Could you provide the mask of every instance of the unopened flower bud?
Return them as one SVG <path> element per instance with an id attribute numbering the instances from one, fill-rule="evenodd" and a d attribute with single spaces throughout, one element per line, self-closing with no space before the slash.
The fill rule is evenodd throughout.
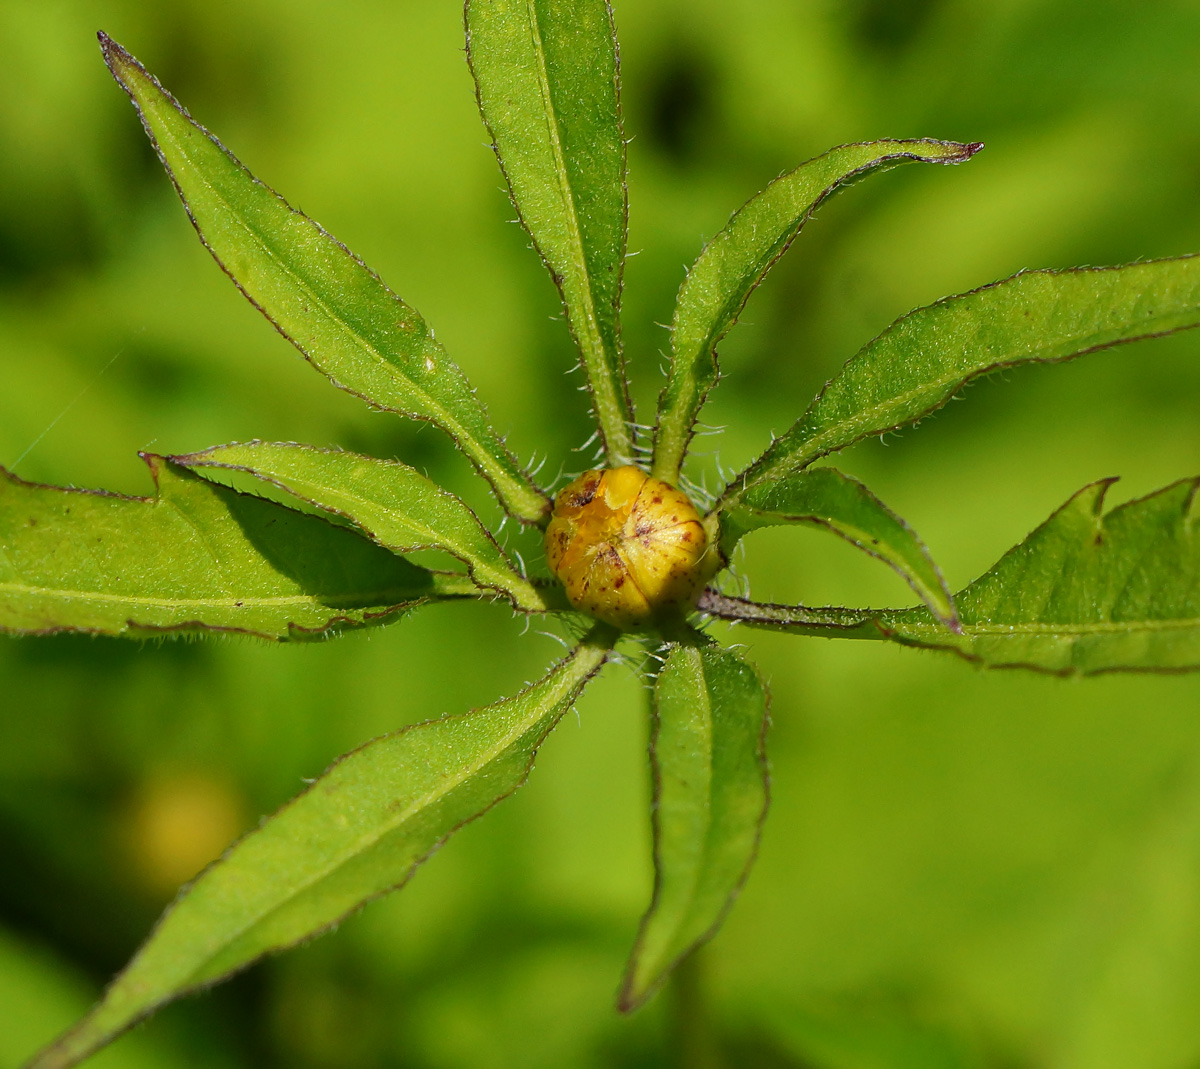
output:
<path id="1" fill-rule="evenodd" d="M 624 628 L 636 627 L 654 618 L 690 608 L 718 565 L 716 547 L 709 547 L 705 529 L 694 506 L 683 492 L 631 465 L 619 468 L 586 472 L 559 492 L 545 538 L 548 563 L 575 607 L 599 619 Z"/>

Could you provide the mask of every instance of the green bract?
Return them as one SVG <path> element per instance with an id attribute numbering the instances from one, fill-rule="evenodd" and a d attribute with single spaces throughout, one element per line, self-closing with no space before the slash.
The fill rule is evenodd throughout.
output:
<path id="1" fill-rule="evenodd" d="M 291 443 L 241 442 L 176 457 L 146 456 L 159 491 L 148 499 L 30 484 L 0 472 L 0 631 L 33 635 L 64 631 L 137 637 L 229 631 L 286 641 L 390 622 L 432 600 L 502 600 L 520 614 L 560 615 L 576 641 L 564 659 L 514 698 L 390 733 L 347 755 L 187 887 L 93 1012 L 29 1064 L 32 1069 L 73 1066 L 164 1003 L 327 929 L 371 898 L 402 885 L 434 848 L 523 783 L 540 744 L 619 644 L 643 655 L 653 687 L 652 750 L 655 887 L 617 1001 L 635 1009 L 718 927 L 750 871 L 768 803 L 766 689 L 754 666 L 697 629 L 706 617 L 809 635 L 876 640 L 949 651 L 981 664 L 1066 674 L 1200 669 L 1200 558 L 1195 477 L 1104 513 L 1108 479 L 1085 488 L 977 581 L 953 596 L 930 552 L 908 524 L 859 481 L 817 461 L 861 439 L 919 421 L 980 375 L 1022 363 L 1055 361 L 1200 325 L 1200 257 L 1183 257 L 1109 268 L 1025 273 L 906 314 L 854 356 L 794 423 L 724 489 L 703 520 L 711 551 L 724 569 L 742 538 L 765 526 L 809 525 L 832 532 L 898 571 L 921 604 L 893 609 L 760 604 L 728 592 L 723 569 L 687 619 L 680 611 L 626 634 L 572 610 L 558 585 L 508 553 L 466 503 L 402 462 Z M 749 200 L 704 248 L 681 286 L 671 327 L 670 361 L 651 443 L 639 438 L 627 381 L 619 321 L 626 242 L 626 163 L 613 18 L 605 0 L 468 0 L 468 56 L 479 104 L 517 211 L 557 286 L 586 379 L 607 466 L 633 465 L 677 485 L 701 408 L 718 378 L 717 347 L 762 279 L 827 197 L 859 177 L 908 161 L 958 165 L 983 146 L 927 139 L 844 145 L 794 169 Z M 104 59 L 132 101 L 204 244 L 245 296 L 331 381 L 374 407 L 433 423 L 449 434 L 515 521 L 544 528 L 552 490 L 522 468 L 489 422 L 485 406 L 422 318 L 349 250 L 249 173 L 120 46 L 101 34 Z"/>

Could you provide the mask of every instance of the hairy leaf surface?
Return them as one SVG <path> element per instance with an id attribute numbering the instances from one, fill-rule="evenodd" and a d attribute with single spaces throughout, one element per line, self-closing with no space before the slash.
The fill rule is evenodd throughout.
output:
<path id="1" fill-rule="evenodd" d="M 214 447 L 205 451 L 170 459 L 190 469 L 218 468 L 239 471 L 264 480 L 317 507 L 346 518 L 376 542 L 394 552 L 402 553 L 420 549 L 443 549 L 465 563 L 478 585 L 507 594 L 517 607 L 535 612 L 546 607 L 540 592 L 516 572 L 498 545 L 463 501 L 408 465 L 343 451 L 296 444 L 254 441 Z"/>
<path id="2" fill-rule="evenodd" d="M 450 360 L 423 319 L 343 245 L 260 181 L 188 114 L 130 54 L 101 33 L 104 56 L 116 80 L 126 89 L 205 246 L 246 297 L 332 382 L 375 406 L 435 423 L 448 432 L 495 489 L 506 509 L 526 522 L 538 521 L 549 511 L 549 502 L 504 446 L 460 369 Z"/>
<path id="3" fill-rule="evenodd" d="M 671 361 L 667 384 L 660 397 L 653 472 L 656 477 L 675 483 L 699 410 L 718 376 L 716 346 L 735 322 L 753 290 L 785 251 L 824 200 L 854 179 L 908 161 L 953 164 L 970 159 L 983 145 L 921 139 L 908 141 L 888 140 L 837 147 L 778 178 L 736 212 L 725 227 L 707 244 L 685 279 L 678 296 L 671 332 Z"/>
<path id="4" fill-rule="evenodd" d="M 303 793 L 242 840 L 190 885 L 164 916 L 153 934 L 88 1017 L 28 1065 L 28 1069 L 61 1069 L 78 1063 L 164 1002 L 214 982 L 267 954 L 323 932 L 362 904 L 405 883 L 419 865 L 455 830 L 522 786 L 537 749 L 608 654 L 612 635 L 598 628 L 542 680 L 516 696 L 472 712 L 415 725 L 375 740 L 340 759 Z"/>
<path id="5" fill-rule="evenodd" d="M 903 519 L 890 510 L 863 484 L 830 467 L 822 467 L 800 472 L 780 480 L 754 485 L 732 508 L 721 512 L 722 552 L 727 558 L 742 535 L 760 528 L 784 524 L 804 524 L 829 529 L 868 554 L 887 563 L 903 577 L 943 625 L 957 631 L 958 625 L 953 599 L 940 572 L 922 541 Z"/>
<path id="6" fill-rule="evenodd" d="M 211 484 L 157 456 L 145 456 L 159 489 L 156 498 L 138 498 L 30 484 L 0 470 L 0 630 L 31 635 L 67 631 L 147 637 L 150 633 L 219 630 L 283 639 L 320 635 L 347 627 L 386 622 L 401 611 L 428 599 L 479 594 L 466 577 L 432 572 L 409 563 L 348 530 L 261 499 Z"/>
<path id="7" fill-rule="evenodd" d="M 656 681 L 651 752 L 654 780 L 655 887 L 652 903 L 642 922 L 620 996 L 620 1007 L 627 1011 L 643 1003 L 681 959 L 714 934 L 746 878 L 755 854 L 768 803 L 768 774 L 764 747 L 767 718 L 767 693 L 754 668 L 734 651 L 710 645 L 673 647 Z"/>
<path id="8" fill-rule="evenodd" d="M 1116 267 L 1027 272 L 962 295 L 947 298 L 902 317 L 853 357 L 819 394 L 803 417 L 725 490 L 724 501 L 734 501 L 753 485 L 782 477 L 867 436 L 897 429 L 939 408 L 971 380 L 998 369 L 1031 362 L 1059 362 L 1122 343 L 1163 335 L 1200 325 L 1200 258 L 1195 255 Z"/>
<path id="9" fill-rule="evenodd" d="M 631 415 L 620 345 L 619 309 L 626 242 L 625 148 L 619 107 L 617 45 L 607 0 L 469 0 L 466 7 L 468 58 L 476 83 L 478 101 L 517 210 L 561 293 L 569 326 L 579 347 L 610 464 L 616 466 L 636 462 L 629 427 Z"/>

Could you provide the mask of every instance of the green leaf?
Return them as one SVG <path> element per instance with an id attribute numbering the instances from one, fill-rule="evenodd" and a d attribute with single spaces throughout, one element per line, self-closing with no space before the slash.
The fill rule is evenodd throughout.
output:
<path id="1" fill-rule="evenodd" d="M 950 634 L 923 608 L 906 610 L 822 608 L 757 603 L 706 590 L 697 607 L 709 615 L 766 629 L 832 637 L 889 639 L 910 646 L 949 650 L 986 667 L 1025 668 L 1065 675 L 1125 671 L 1183 671 L 1200 669 L 1200 533 L 1196 501 L 1200 478 L 1195 476 L 1102 514 L 1104 497 L 1113 480 L 1109 478 L 1085 487 L 983 576 L 955 595 L 962 633 Z"/>
<path id="2" fill-rule="evenodd" d="M 675 484 L 701 406 L 718 377 L 716 346 L 734 323 L 752 292 L 826 198 L 860 176 L 908 161 L 953 164 L 968 160 L 984 146 L 924 139 L 904 141 L 888 140 L 837 147 L 783 175 L 746 203 L 705 247 L 685 279 L 678 297 L 671 332 L 671 360 L 667 384 L 660 396 L 653 469 L 654 476 Z"/>
<path id="3" fill-rule="evenodd" d="M 348 519 L 371 539 L 393 552 L 404 553 L 422 549 L 443 549 L 465 563 L 473 580 L 481 587 L 506 594 L 520 610 L 545 611 L 547 602 L 535 587 L 516 572 L 506 556 L 469 507 L 457 497 L 408 465 L 353 453 L 297 444 L 254 441 L 216 447 L 170 460 L 191 469 L 210 468 L 234 470 L 262 479 L 317 507 Z"/>
<path id="4" fill-rule="evenodd" d="M 1025 667 L 1063 674 L 1135 670 L 1200 670 L 1200 511 L 1195 504 L 1200 478 L 1189 478 L 1102 514 L 1103 499 L 1113 480 L 1103 480 L 1084 488 L 984 575 L 955 597 L 963 627 L 961 638 L 945 633 L 921 610 L 879 614 L 877 625 L 887 637 L 906 644 L 950 649 L 971 660 L 993 667 Z"/>
<path id="5" fill-rule="evenodd" d="M 373 741 L 340 759 L 313 785 L 241 841 L 190 885 L 163 917 L 152 935 L 88 1017 L 30 1063 L 27 1069 L 64 1069 L 79 1062 L 168 1000 L 209 985 L 263 956 L 325 931 L 366 902 L 407 882 L 418 865 L 458 829 L 523 785 L 538 747 L 606 658 L 614 632 L 601 625 L 543 679 L 517 696 L 469 713 L 411 726 Z"/>
<path id="6" fill-rule="evenodd" d="M 734 501 L 754 485 L 784 476 L 865 437 L 896 429 L 935 411 L 971 380 L 995 370 L 1031 362 L 1058 362 L 1126 342 L 1164 335 L 1200 325 L 1200 256 L 1188 256 L 1116 267 L 1027 272 L 965 294 L 947 298 L 902 317 L 851 359 L 820 393 L 803 417 L 725 490 L 724 502 Z"/>
<path id="7" fill-rule="evenodd" d="M 206 247 L 247 298 L 333 383 L 374 406 L 432 422 L 445 429 L 495 490 L 507 511 L 526 522 L 540 522 L 551 506 L 490 426 L 485 411 L 459 368 L 449 359 L 420 315 L 404 303 L 348 249 L 259 180 L 188 114 L 130 54 L 104 34 L 99 35 L 105 59 L 115 78 L 132 98 L 145 128 Z"/>
<path id="8" fill-rule="evenodd" d="M 942 624 L 956 632 L 959 627 L 952 596 L 940 572 L 923 543 L 905 521 L 889 509 L 865 485 L 833 468 L 823 467 L 801 472 L 776 481 L 757 484 L 738 499 L 735 506 L 720 513 L 723 555 L 728 558 L 740 537 L 759 528 L 792 523 L 813 525 L 831 530 L 868 554 L 887 563 L 904 578 Z"/>
<path id="9" fill-rule="evenodd" d="M 145 455 L 159 490 L 152 499 L 31 484 L 0 470 L 0 630 L 31 635 L 70 631 L 143 637 L 160 632 L 233 631 L 277 639 L 304 638 L 356 626 L 381 623 L 426 600 L 479 594 L 466 576 L 430 572 L 373 545 L 354 532 L 267 501 L 208 483 L 154 455 Z"/>
<path id="10" fill-rule="evenodd" d="M 479 106 L 519 215 L 560 290 L 570 330 L 579 348 L 597 420 L 610 465 L 632 464 L 636 459 L 630 428 L 632 419 L 620 343 L 619 310 L 626 243 L 625 147 L 619 105 L 617 47 L 611 12 L 606 0 L 469 0 L 466 6 L 467 56 L 476 83 Z"/>
<path id="11" fill-rule="evenodd" d="M 714 934 L 744 882 L 754 858 L 768 803 L 768 774 L 764 747 L 768 704 L 766 691 L 755 669 L 735 652 L 710 645 L 673 646 L 656 682 L 651 750 L 654 779 L 655 888 L 652 903 L 643 919 L 619 998 L 620 1009 L 629 1011 L 643 1003 L 686 955 Z"/>

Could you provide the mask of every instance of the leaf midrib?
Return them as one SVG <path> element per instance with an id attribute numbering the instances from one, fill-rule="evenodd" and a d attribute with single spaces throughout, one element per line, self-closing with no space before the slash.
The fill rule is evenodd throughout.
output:
<path id="1" fill-rule="evenodd" d="M 963 623 L 964 637 L 985 637 L 1026 634 L 1070 637 L 1094 634 L 1126 634 L 1144 631 L 1160 631 L 1200 629 L 1200 617 L 1186 617 L 1172 620 L 1141 620 L 1124 623 L 1115 621 L 1080 624 L 1061 624 L 1036 622 L 1017 624 L 975 624 Z M 905 622 L 900 625 L 907 632 L 936 632 L 944 636 L 945 631 L 923 621 L 911 623 Z M 887 617 L 882 617 L 883 622 L 887 624 Z"/>
<path id="2" fill-rule="evenodd" d="M 712 775 L 713 733 L 711 693 L 708 685 L 703 656 L 699 650 L 683 646 L 689 657 L 694 657 L 696 667 L 694 708 L 702 713 L 702 723 L 706 741 L 707 789 L 702 797 L 704 828 L 702 853 L 688 879 L 688 887 L 684 900 L 686 904 L 671 940 L 667 945 L 669 961 L 676 954 L 680 936 L 693 914 L 706 861 L 711 853 L 710 838 L 713 829 L 712 810 Z"/>
<path id="3" fill-rule="evenodd" d="M 204 466 L 238 470 L 268 482 L 318 508 L 340 514 L 370 535 L 391 552 L 405 553 L 423 549 L 443 550 L 466 564 L 472 575 L 480 571 L 494 580 L 489 586 L 516 595 L 520 586 L 530 587 L 521 592 L 527 594 L 532 590 L 528 583 L 513 582 L 523 579 L 516 572 L 503 566 L 509 563 L 502 550 L 496 547 L 497 562 L 490 562 L 480 555 L 476 547 L 466 545 L 410 517 L 410 512 L 359 496 L 349 491 L 304 478 L 242 465 L 217 463 L 209 464 L 197 463 L 197 467 Z M 359 508 L 360 512 L 381 514 L 424 540 L 409 544 L 393 544 L 369 528 L 352 514 L 342 512 L 331 504 L 334 499 Z M 492 545 L 486 530 L 473 514 L 459 515 L 462 521 L 472 523 L 484 536 L 486 545 Z M 456 507 L 461 504 L 432 483 L 426 489 Z M 309 497 L 300 492 L 300 488 L 308 490 Z"/>
<path id="4" fill-rule="evenodd" d="M 330 490 L 345 501 L 363 507 L 364 511 L 377 510 L 386 514 L 394 512 L 401 517 L 400 522 L 419 535 L 423 533 L 429 540 L 427 544 L 404 545 L 398 546 L 387 543 L 383 538 L 350 515 L 345 516 L 391 551 L 399 553 L 423 549 L 435 549 L 447 552 L 464 563 L 472 577 L 478 579 L 481 586 L 507 594 L 521 607 L 544 606 L 545 601 L 528 580 L 510 567 L 508 559 L 496 546 L 498 562 L 490 562 L 478 554 L 474 548 L 467 547 L 420 523 L 408 519 L 406 514 L 348 492 L 313 484 L 306 484 Z M 460 518 L 473 524 L 485 536 L 485 545 L 492 545 L 486 530 L 475 516 L 468 514 Z M 303 499 L 317 507 L 324 507 L 315 500 Z M 432 490 L 440 492 L 435 485 Z"/>
<path id="5" fill-rule="evenodd" d="M 536 62 L 536 74 L 568 235 L 572 266 L 580 283 L 578 297 L 581 315 L 575 315 L 571 302 L 566 302 L 570 318 L 583 328 L 580 340 L 586 363 L 593 365 L 589 377 L 596 399 L 598 420 L 612 460 L 623 460 L 630 451 L 627 445 L 623 408 L 616 394 L 606 347 L 600 334 L 591 277 L 583 250 L 583 241 L 576 209 L 575 194 L 568 175 L 556 110 L 551 92 L 549 73 L 535 0 L 526 0 L 531 42 Z"/>
<path id="6" fill-rule="evenodd" d="M 10 582 L 0 582 L 0 592 L 53 597 L 99 603 L 137 605 L 154 608 L 193 607 L 225 607 L 237 609 L 310 604 L 331 607 L 360 603 L 368 596 L 373 604 L 389 604 L 388 595 L 401 595 L 401 600 L 414 600 L 447 593 L 433 588 L 418 593 L 406 588 L 377 591 L 368 590 L 325 596 L 309 594 L 285 595 L 272 597 L 170 598 L 135 595 L 124 595 Z"/>
<path id="7" fill-rule="evenodd" d="M 378 510 L 386 515 L 399 516 L 399 523 L 409 527 L 413 533 L 427 539 L 427 543 L 408 546 L 387 545 L 388 549 L 397 552 L 408 552 L 420 549 L 442 549 L 462 561 L 473 574 L 481 572 L 491 578 L 496 587 L 517 594 L 513 581 L 522 579 L 517 573 L 503 566 L 509 563 L 502 551 L 497 548 L 497 561 L 489 561 L 479 554 L 477 547 L 471 546 L 408 517 L 407 513 L 361 497 L 353 493 L 310 483 L 319 490 L 328 490 L 350 504 L 361 507 L 362 511 Z M 473 515 L 463 515 L 460 519 L 474 524 L 485 537 L 485 545 L 491 545 L 486 530 Z M 309 503 L 322 507 L 315 499 Z"/>

